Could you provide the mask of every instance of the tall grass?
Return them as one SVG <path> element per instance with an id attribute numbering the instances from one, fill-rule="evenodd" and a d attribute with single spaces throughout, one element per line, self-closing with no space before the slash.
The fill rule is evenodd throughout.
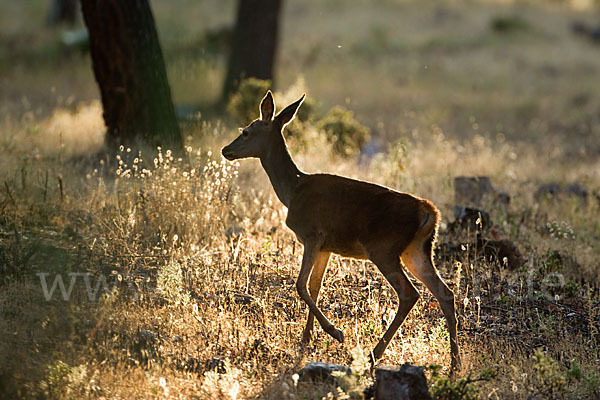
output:
<path id="1" fill-rule="evenodd" d="M 284 223 L 285 209 L 277 200 L 256 160 L 230 164 L 218 156 L 219 145 L 234 136 L 226 127 L 206 123 L 196 128 L 204 139 L 189 144 L 182 159 L 175 159 L 169 150 L 117 150 L 112 161 L 83 162 L 51 153 L 8 171 L 4 178 L 8 189 L 3 194 L 2 253 L 19 273 L 4 281 L 0 304 L 3 330 L 2 381 L 7 393 L 61 398 L 82 396 L 240 398 L 258 397 L 279 398 L 342 396 L 337 388 L 296 382 L 293 377 L 306 360 L 315 360 L 348 364 L 376 344 L 397 308 L 395 295 L 372 264 L 334 257 L 324 282 L 320 306 L 345 333 L 348 341 L 340 346 L 318 328 L 313 342 L 305 349 L 298 344 L 307 310 L 296 294 L 294 284 L 302 249 Z M 437 265 L 458 296 L 463 366 L 459 376 L 483 369 L 495 369 L 497 378 L 477 385 L 481 395 L 523 398 L 533 393 L 542 396 L 588 396 L 598 392 L 598 339 L 597 232 L 598 205 L 582 206 L 569 200 L 536 202 L 531 192 L 541 164 L 546 161 L 532 149 L 518 149 L 479 138 L 459 144 L 438 133 L 434 141 L 409 140 L 395 145 L 366 164 L 335 158 L 330 143 L 319 133 L 293 151 L 305 170 L 333 171 L 416 192 L 439 203 L 449 223 L 453 198 L 452 177 L 482 169 L 514 196 L 509 214 L 492 214 L 499 229 L 518 243 L 528 262 L 518 271 L 509 271 L 501 262 L 485 260 L 477 250 L 466 247 L 464 253 L 448 258 L 439 253 Z M 387 351 L 383 363 L 437 364 L 446 369 L 450 362 L 446 326 L 433 297 L 416 283 L 423 295 Z M 45 302 L 37 272 L 49 272 L 51 276 L 76 272 L 90 272 L 93 285 L 103 275 L 110 284 L 97 301 L 88 301 L 82 280 L 75 284 L 74 295 L 66 302 L 58 294 Z M 342 387 L 355 396 L 372 381 L 368 373 Z M 570 264 L 551 258 L 555 250 L 577 262 Z M 440 241 L 468 241 L 442 231 Z M 579 177 L 577 170 L 563 171 L 564 175 Z M 546 281 L 561 274 L 560 282 Z M 57 181 L 61 175 L 63 195 Z"/>

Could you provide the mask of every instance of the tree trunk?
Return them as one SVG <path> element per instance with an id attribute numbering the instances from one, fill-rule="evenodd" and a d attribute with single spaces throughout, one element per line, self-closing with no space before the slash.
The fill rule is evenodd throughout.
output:
<path id="1" fill-rule="evenodd" d="M 172 101 L 163 58 L 152 14 L 148 0 L 81 0 L 83 14 L 89 33 L 91 53 L 94 73 L 99 86 L 104 110 L 103 114 L 107 129 L 107 145 L 112 146 L 123 144 L 134 145 L 143 142 L 154 146 L 159 145 L 178 151 L 182 149 L 182 140 Z"/>
<path id="2" fill-rule="evenodd" d="M 230 94 L 236 90 L 241 80 L 246 78 L 253 77 L 272 81 L 277 42 L 279 17 L 282 0 L 239 0 L 236 23 L 224 88 L 224 99 L 226 100 Z"/>
<path id="3" fill-rule="evenodd" d="M 76 23 L 77 19 L 77 0 L 52 0 L 49 10 L 47 20 L 49 25 L 53 26 L 65 23 L 72 26 Z"/>

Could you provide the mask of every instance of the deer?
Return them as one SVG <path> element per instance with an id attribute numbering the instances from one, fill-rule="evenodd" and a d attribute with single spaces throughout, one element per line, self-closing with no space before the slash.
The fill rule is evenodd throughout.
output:
<path id="1" fill-rule="evenodd" d="M 327 265 L 332 253 L 345 257 L 372 261 L 395 291 L 399 302 L 395 316 L 382 337 L 370 354 L 372 366 L 381 357 L 408 314 L 421 296 L 407 276 L 401 264 L 434 295 L 447 322 L 451 352 L 451 368 L 454 372 L 459 364 L 459 353 L 454 294 L 440 277 L 433 260 L 434 250 L 441 213 L 431 201 L 375 184 L 336 175 L 320 173 L 312 174 L 301 171 L 293 161 L 283 135 L 284 127 L 291 122 L 306 95 L 289 105 L 275 116 L 275 102 L 270 89 L 259 104 L 260 117 L 242 129 L 238 137 L 222 149 L 222 155 L 228 160 L 258 158 L 270 181 L 277 197 L 287 209 L 286 225 L 294 232 L 299 242 L 304 245 L 300 270 L 296 283 L 297 292 L 308 307 L 308 317 L 301 339 L 301 344 L 308 344 L 311 338 L 315 317 L 325 332 L 340 342 L 344 343 L 344 333 L 333 325 L 316 305 Z"/>

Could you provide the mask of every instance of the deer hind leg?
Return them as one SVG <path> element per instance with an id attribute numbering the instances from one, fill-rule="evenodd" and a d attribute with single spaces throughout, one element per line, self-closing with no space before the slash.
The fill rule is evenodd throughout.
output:
<path id="1" fill-rule="evenodd" d="M 427 287 L 437 300 L 448 324 L 448 329 L 450 338 L 451 352 L 451 364 L 453 371 L 459 366 L 459 351 L 457 339 L 457 322 L 455 312 L 455 302 L 454 293 L 447 286 L 441 278 L 433 262 L 432 256 L 433 236 L 423 241 L 413 242 L 404 251 L 401 256 L 402 261 L 410 272 Z"/>
<path id="2" fill-rule="evenodd" d="M 329 252 L 319 252 L 310 276 L 308 285 L 311 298 L 317 303 L 323 279 L 331 253 Z M 302 338 L 302 343 L 308 343 L 310 340 L 314 322 L 314 315 L 309 309 L 307 321 Z"/>
<path id="3" fill-rule="evenodd" d="M 308 279 L 319 256 L 319 250 L 318 246 L 307 241 L 304 246 L 304 252 L 300 271 L 296 286 L 300 297 L 305 301 L 309 308 L 309 312 L 316 317 L 323 329 L 340 343 L 344 341 L 343 333 L 334 326 L 324 315 L 317 306 L 315 301 L 309 293 L 307 287 Z"/>
<path id="4" fill-rule="evenodd" d="M 400 263 L 399 256 L 391 252 L 387 251 L 382 254 L 370 254 L 372 260 L 376 265 L 397 293 L 399 303 L 397 312 L 392 322 L 372 352 L 372 360 L 380 359 L 385 350 L 404 320 L 419 298 L 419 294 L 404 272 Z"/>

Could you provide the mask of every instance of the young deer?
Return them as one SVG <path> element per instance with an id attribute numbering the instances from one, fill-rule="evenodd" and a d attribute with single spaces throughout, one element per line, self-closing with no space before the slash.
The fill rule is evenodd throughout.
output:
<path id="1" fill-rule="evenodd" d="M 305 96 L 287 107 L 274 118 L 275 106 L 272 94 L 269 90 L 260 105 L 260 118 L 254 121 L 230 144 L 222 149 L 223 156 L 229 160 L 253 157 L 259 158 L 279 199 L 288 209 L 286 223 L 304 246 L 303 258 L 296 286 L 299 294 L 309 307 L 308 319 L 302 337 L 303 344 L 310 340 L 314 316 L 325 331 L 340 342 L 344 341 L 343 333 L 328 320 L 316 305 L 325 270 L 331 253 L 358 259 L 370 259 L 382 273 L 396 292 L 399 299 L 399 307 L 394 319 L 372 353 L 374 361 L 380 358 L 405 318 L 418 299 L 419 294 L 404 272 L 400 262 L 431 291 L 438 301 L 446 319 L 450 336 L 452 368 L 458 367 L 457 328 L 453 293 L 440 278 L 432 259 L 440 213 L 430 201 L 374 184 L 329 174 L 307 174 L 299 170 L 290 156 L 281 130 L 291 121 Z"/>

